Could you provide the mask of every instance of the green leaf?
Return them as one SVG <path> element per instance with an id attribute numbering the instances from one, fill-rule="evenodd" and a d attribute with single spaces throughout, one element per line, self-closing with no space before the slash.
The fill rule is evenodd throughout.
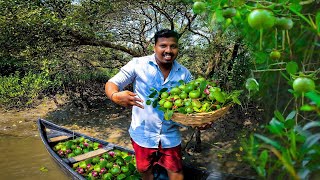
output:
<path id="1" fill-rule="evenodd" d="M 315 102 L 318 107 L 320 107 L 320 95 L 314 91 L 309 91 L 311 92 L 308 92 L 304 95 L 307 97 L 312 101 Z"/>
<path id="2" fill-rule="evenodd" d="M 296 142 L 296 135 L 294 130 L 291 130 L 290 133 L 290 150 L 289 148 L 290 153 L 294 159 L 297 157 L 297 153 Z"/>
<path id="3" fill-rule="evenodd" d="M 284 124 L 285 128 L 290 129 L 294 128 L 295 124 L 295 119 L 289 119 L 285 121 Z"/>
<path id="4" fill-rule="evenodd" d="M 279 159 L 281 160 L 284 167 L 289 171 L 291 175 L 295 174 L 295 170 L 293 166 L 292 157 L 291 159 L 290 153 L 288 149 L 284 149 L 280 152 L 282 152 L 281 155 L 282 153 L 282 158 Z"/>
<path id="5" fill-rule="evenodd" d="M 149 105 L 153 102 L 152 101 L 148 99 L 146 102 L 147 105 Z"/>
<path id="6" fill-rule="evenodd" d="M 268 158 L 268 151 L 267 150 L 263 150 L 260 155 L 259 158 L 259 162 L 260 166 L 265 168 L 266 166 L 266 165 Z"/>
<path id="7" fill-rule="evenodd" d="M 275 113 L 274 114 L 277 119 L 282 122 L 285 122 L 285 120 L 282 114 L 277 110 L 273 112 Z"/>
<path id="8" fill-rule="evenodd" d="M 301 11 L 302 7 L 299 3 L 299 2 L 295 3 L 291 3 L 289 8 L 292 10 L 299 12 Z"/>
<path id="9" fill-rule="evenodd" d="M 253 135 L 266 143 L 271 145 L 277 149 L 280 150 L 285 149 L 285 148 L 281 146 L 278 142 L 271 139 L 265 136 L 259 134 L 255 134 Z"/>
<path id="10" fill-rule="evenodd" d="M 317 29 L 318 35 L 320 32 L 320 11 L 318 13 L 317 11 L 316 17 L 316 21 Z"/>
<path id="11" fill-rule="evenodd" d="M 165 112 L 164 116 L 165 120 L 170 120 L 172 118 L 173 112 L 172 110 L 169 110 Z"/>
<path id="12" fill-rule="evenodd" d="M 284 130 L 284 124 L 276 119 L 274 117 L 269 123 L 269 125 L 267 127 L 271 133 L 275 134 L 280 135 L 284 134 L 283 128 Z"/>
<path id="13" fill-rule="evenodd" d="M 157 91 L 152 92 L 148 97 L 150 98 L 154 98 L 157 94 Z"/>
<path id="14" fill-rule="evenodd" d="M 314 106 L 308 105 L 304 105 L 300 107 L 300 110 L 303 111 L 315 111 L 316 109 L 316 107 Z"/>
<path id="15" fill-rule="evenodd" d="M 203 92 L 207 86 L 208 81 L 207 83 L 207 81 L 203 81 L 201 82 L 199 88 L 200 86 L 200 92 L 203 93 Z"/>
<path id="16" fill-rule="evenodd" d="M 305 126 L 301 129 L 305 130 L 315 127 L 320 127 L 320 121 L 313 121 L 311 122 L 310 122 L 304 125 Z"/>
<path id="17" fill-rule="evenodd" d="M 287 115 L 286 120 L 293 119 L 294 119 L 294 118 L 296 115 L 296 111 L 291 111 L 293 112 L 290 112 L 288 116 Z"/>
<path id="18" fill-rule="evenodd" d="M 165 92 L 169 89 L 167 88 L 163 88 L 160 90 L 160 94 L 163 92 Z"/>
<path id="19" fill-rule="evenodd" d="M 155 102 L 154 100 L 152 104 L 153 108 L 156 108 L 158 104 L 158 100 L 155 100 Z"/>
<path id="20" fill-rule="evenodd" d="M 262 51 L 257 51 L 259 52 L 254 53 L 254 55 L 256 59 L 255 60 L 257 64 L 262 64 L 266 62 L 266 58 L 267 60 L 269 58 L 267 54 L 266 53 Z"/>
<path id="21" fill-rule="evenodd" d="M 289 74 L 293 74 L 297 73 L 298 69 L 298 64 L 296 62 L 292 61 L 291 61 L 289 62 L 288 62 L 286 66 L 286 70 Z"/>
<path id="22" fill-rule="evenodd" d="M 320 133 L 315 133 L 317 134 L 314 134 L 310 136 L 308 136 L 305 142 L 302 147 L 302 149 L 304 152 L 308 152 L 312 146 L 316 144 L 316 142 L 317 144 L 320 138 Z"/>

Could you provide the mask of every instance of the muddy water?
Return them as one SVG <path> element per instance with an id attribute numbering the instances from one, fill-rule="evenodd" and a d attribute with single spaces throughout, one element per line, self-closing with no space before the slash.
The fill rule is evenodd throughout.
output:
<path id="1" fill-rule="evenodd" d="M 45 179 L 48 180 L 65 180 L 69 179 L 59 168 L 55 163 L 50 157 L 48 153 L 45 149 L 39 137 L 19 137 L 9 136 L 0 136 L 0 157 L 1 161 L 0 166 L 0 179 L 29 180 Z M 44 169 L 46 171 L 41 171 L 40 169 Z"/>

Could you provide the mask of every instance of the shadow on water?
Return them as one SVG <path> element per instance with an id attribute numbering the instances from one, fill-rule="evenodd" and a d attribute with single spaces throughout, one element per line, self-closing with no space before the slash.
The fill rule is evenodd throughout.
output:
<path id="1" fill-rule="evenodd" d="M 58 167 L 48 154 L 40 138 L 41 137 L 26 137 L 4 136 L 0 135 L 0 157 L 1 161 L 0 166 L 0 172 L 1 176 L 0 179 L 7 180 L 40 180 L 44 179 L 49 180 L 67 180 L 68 178 Z M 46 172 L 39 170 L 42 168 L 49 170 Z"/>

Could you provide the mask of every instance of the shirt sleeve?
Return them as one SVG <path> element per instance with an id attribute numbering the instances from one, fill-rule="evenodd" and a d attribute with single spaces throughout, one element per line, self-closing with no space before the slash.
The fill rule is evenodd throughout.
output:
<path id="1" fill-rule="evenodd" d="M 126 65 L 122 67 L 118 73 L 113 77 L 110 80 L 109 78 L 109 82 L 111 82 L 117 85 L 120 91 L 121 90 L 122 90 L 128 85 L 134 81 L 136 75 L 135 70 L 136 64 L 134 59 L 130 61 L 126 64 Z"/>

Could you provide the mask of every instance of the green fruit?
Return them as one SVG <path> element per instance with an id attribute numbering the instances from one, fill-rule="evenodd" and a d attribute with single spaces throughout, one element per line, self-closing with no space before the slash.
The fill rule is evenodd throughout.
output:
<path id="1" fill-rule="evenodd" d="M 103 175 L 103 180 L 112 180 L 113 176 L 111 173 L 107 173 Z"/>
<path id="2" fill-rule="evenodd" d="M 75 155 L 79 155 L 82 154 L 82 150 L 80 148 L 76 148 L 73 152 Z"/>
<path id="3" fill-rule="evenodd" d="M 162 92 L 160 96 L 162 100 L 163 99 L 168 98 L 169 97 L 169 93 L 167 92 Z"/>
<path id="4" fill-rule="evenodd" d="M 121 172 L 125 173 L 129 171 L 129 167 L 127 166 L 122 166 L 121 168 Z"/>
<path id="5" fill-rule="evenodd" d="M 173 103 L 169 101 L 165 101 L 163 105 L 163 107 L 167 109 L 171 109 L 173 105 Z"/>
<path id="6" fill-rule="evenodd" d="M 68 153 L 68 158 L 70 158 L 76 156 L 74 153 L 70 153 L 69 155 Z"/>
<path id="7" fill-rule="evenodd" d="M 200 14 L 206 10 L 206 4 L 204 2 L 198 1 L 196 2 L 194 2 L 193 7 L 193 12 L 196 14 Z"/>
<path id="8" fill-rule="evenodd" d="M 85 161 L 81 161 L 79 164 L 80 169 L 81 168 L 85 168 L 84 169 L 88 166 L 87 165 Z"/>
<path id="9" fill-rule="evenodd" d="M 100 168 L 105 168 L 108 162 L 105 160 L 101 160 L 103 161 L 100 161 L 99 166 L 100 164 Z"/>
<path id="10" fill-rule="evenodd" d="M 180 95 L 181 100 L 182 99 L 186 99 L 188 96 L 188 94 L 184 92 L 183 91 Z"/>
<path id="11" fill-rule="evenodd" d="M 174 105 L 178 107 L 184 106 L 183 105 L 183 100 L 181 99 L 176 99 L 178 100 L 174 101 Z"/>
<path id="12" fill-rule="evenodd" d="M 175 87 L 171 89 L 170 92 L 171 94 L 176 95 L 180 94 L 181 92 L 181 90 L 177 87 Z"/>
<path id="13" fill-rule="evenodd" d="M 184 101 L 184 106 L 187 107 L 192 106 L 192 102 L 191 104 L 192 101 L 189 99 L 188 99 Z"/>
<path id="14" fill-rule="evenodd" d="M 121 156 L 122 152 L 118 149 L 116 149 L 114 150 L 115 156 Z"/>
<path id="15" fill-rule="evenodd" d="M 195 99 L 200 97 L 201 93 L 199 90 L 191 90 L 193 91 L 189 92 L 189 96 L 191 99 Z"/>
<path id="16" fill-rule="evenodd" d="M 248 22 L 251 27 L 257 29 L 268 29 L 274 26 L 275 22 L 275 18 L 272 11 L 267 9 L 255 9 L 249 14 L 248 18 Z"/>
<path id="17" fill-rule="evenodd" d="M 106 165 L 107 170 L 108 169 L 111 169 L 113 166 L 114 165 L 113 162 L 108 162 Z"/>
<path id="18" fill-rule="evenodd" d="M 193 99 L 192 102 L 192 106 L 194 107 L 199 108 L 203 105 L 202 104 L 199 100 Z"/>
<path id="19" fill-rule="evenodd" d="M 117 163 L 120 167 L 124 165 L 125 164 L 124 159 L 123 160 L 120 156 L 119 158 L 117 158 L 115 162 L 116 162 L 116 165 Z"/>
<path id="20" fill-rule="evenodd" d="M 304 93 L 315 90 L 315 84 L 313 80 L 309 78 L 305 77 L 298 77 L 298 78 L 294 80 L 293 84 L 293 88 L 295 92 L 300 93 Z"/>
<path id="21" fill-rule="evenodd" d="M 85 138 L 84 137 L 80 137 L 79 140 L 79 142 L 84 142 Z"/>
<path id="22" fill-rule="evenodd" d="M 283 30 L 288 30 L 292 28 L 293 27 L 293 23 L 292 19 L 284 17 L 280 17 L 282 18 L 276 18 L 275 26 L 280 29 Z"/>
<path id="23" fill-rule="evenodd" d="M 194 83 L 189 83 L 191 84 L 187 84 L 185 90 L 186 93 L 188 93 L 195 89 L 195 87 Z"/>
<path id="24" fill-rule="evenodd" d="M 164 106 L 163 105 L 166 100 L 164 99 L 162 99 L 158 102 L 160 106 Z"/>
<path id="25" fill-rule="evenodd" d="M 281 55 L 279 51 L 277 50 L 273 50 L 270 54 L 270 58 L 274 60 L 276 60 L 280 59 Z"/>
<path id="26" fill-rule="evenodd" d="M 237 12 L 237 10 L 235 8 L 231 7 L 227 8 L 226 8 L 222 10 L 222 16 L 225 18 L 231 18 L 235 16 Z"/>
<path id="27" fill-rule="evenodd" d="M 189 106 L 185 108 L 185 111 L 188 113 L 193 113 L 193 109 L 192 106 Z"/>
<path id="28" fill-rule="evenodd" d="M 126 178 L 126 175 L 124 174 L 120 174 L 117 176 L 117 180 L 122 180 Z"/>
<path id="29" fill-rule="evenodd" d="M 121 171 L 121 169 L 117 166 L 115 166 L 111 168 L 109 172 L 114 175 L 116 175 L 120 173 Z"/>
<path id="30" fill-rule="evenodd" d="M 94 166 L 94 170 L 98 172 L 100 172 L 101 168 L 99 164 L 97 164 Z"/>
<path id="31" fill-rule="evenodd" d="M 215 98 L 212 91 L 211 93 L 210 91 L 210 95 L 209 93 L 208 97 L 210 100 L 215 100 Z"/>
<path id="32" fill-rule="evenodd" d="M 181 84 L 180 86 L 179 84 L 179 89 L 182 91 L 184 91 L 186 87 L 186 85 L 185 84 Z"/>
<path id="33" fill-rule="evenodd" d="M 93 158 L 92 161 L 93 164 L 96 164 L 100 162 L 100 158 L 97 156 Z"/>

